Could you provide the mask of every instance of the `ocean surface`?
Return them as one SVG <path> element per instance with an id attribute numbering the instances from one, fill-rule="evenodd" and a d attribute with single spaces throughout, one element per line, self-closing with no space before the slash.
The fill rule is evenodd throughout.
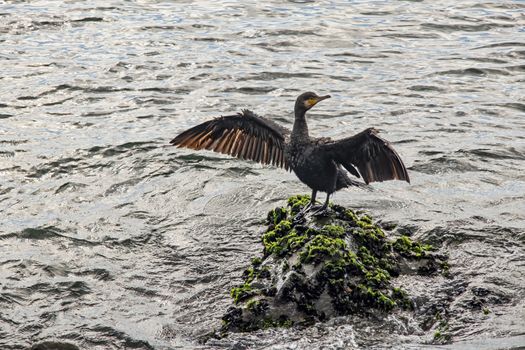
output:
<path id="1" fill-rule="evenodd" d="M 525 1 L 413 1 L 114 1 L 0 1 L 0 346 L 2 350 L 37 348 L 43 341 L 55 341 L 59 350 L 68 344 L 91 350 L 120 349 L 523 349 L 525 345 Z M 260 237 L 267 212 L 295 194 L 311 193 L 292 173 L 205 151 L 198 152 L 170 147 L 169 141 L 181 131 L 206 120 L 246 108 L 291 128 L 295 98 L 305 90 L 333 96 L 310 111 L 308 119 L 311 135 L 341 138 L 374 125 L 393 144 L 409 169 L 411 185 L 397 181 L 373 184 L 373 191 L 353 189 L 338 192 L 332 198 L 335 203 L 367 212 L 378 220 L 394 222 L 415 238 L 432 244 L 450 259 L 450 275 L 427 280 L 407 275 L 395 281 L 416 297 L 421 312 L 435 313 L 434 322 L 424 322 L 409 313 L 339 317 L 307 328 L 271 329 L 203 342 L 204 336 L 221 325 L 220 318 L 232 303 L 228 290 L 239 283 L 251 257 L 261 255 Z M 437 331 L 447 335 L 445 340 L 436 338 Z"/>

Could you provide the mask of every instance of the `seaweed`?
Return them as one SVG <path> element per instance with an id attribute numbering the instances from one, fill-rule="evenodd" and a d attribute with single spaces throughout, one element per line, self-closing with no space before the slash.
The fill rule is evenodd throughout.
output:
<path id="1" fill-rule="evenodd" d="M 428 252 L 433 250 L 433 247 L 431 245 L 413 241 L 410 237 L 406 236 L 401 236 L 394 241 L 392 245 L 394 249 L 402 255 L 409 257 L 415 257 L 420 258 L 426 256 Z"/>
<path id="2" fill-rule="evenodd" d="M 435 249 L 430 245 L 415 241 L 407 236 L 389 238 L 378 224 L 368 215 L 332 204 L 327 217 L 319 218 L 312 216 L 299 222 L 293 218 L 310 200 L 309 196 L 296 195 L 289 198 L 286 207 L 275 208 L 269 212 L 266 231 L 262 234 L 263 256 L 253 258 L 250 266 L 243 272 L 243 283 L 230 291 L 237 311 L 230 310 L 225 317 L 222 331 L 248 331 L 273 327 L 288 327 L 294 325 L 304 325 L 327 319 L 333 316 L 367 311 L 371 308 L 386 312 L 396 309 L 413 310 L 415 306 L 408 293 L 401 288 L 393 286 L 393 281 L 401 272 L 401 260 L 424 260 L 417 273 L 429 276 L 440 269 L 448 273 L 449 267 L 445 259 L 440 260 L 429 252 Z M 444 326 L 437 329 L 436 339 L 442 342 L 447 331 Z"/>
<path id="3" fill-rule="evenodd" d="M 241 286 L 232 288 L 230 292 L 230 294 L 233 299 L 235 304 L 237 304 L 241 301 L 254 294 L 254 289 L 253 291 L 249 283 L 246 283 L 242 285 Z"/>

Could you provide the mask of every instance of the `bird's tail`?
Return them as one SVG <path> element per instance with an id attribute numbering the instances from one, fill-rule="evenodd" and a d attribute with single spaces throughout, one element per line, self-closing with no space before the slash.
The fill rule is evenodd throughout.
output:
<path id="1" fill-rule="evenodd" d="M 358 187 L 362 189 L 369 189 L 369 186 L 364 183 L 351 179 L 344 170 L 339 170 L 337 176 L 336 190 L 337 190 L 348 187 Z"/>

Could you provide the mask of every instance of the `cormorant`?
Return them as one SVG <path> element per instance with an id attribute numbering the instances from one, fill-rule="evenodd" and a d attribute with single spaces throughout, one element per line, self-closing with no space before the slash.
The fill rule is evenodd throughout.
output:
<path id="1" fill-rule="evenodd" d="M 224 116 L 210 120 L 185 131 L 173 139 L 170 143 L 179 147 L 185 147 L 196 150 L 211 150 L 243 159 L 248 159 L 265 164 L 269 164 L 293 171 L 302 182 L 312 189 L 311 201 L 302 214 L 314 204 L 318 190 L 327 193 L 326 202 L 316 213 L 326 211 L 331 193 L 346 187 L 363 185 L 362 183 L 350 179 L 345 169 L 357 178 L 362 177 L 365 183 L 397 179 L 410 182 L 407 171 L 400 157 L 387 141 L 379 137 L 377 129 L 369 128 L 353 136 L 337 140 L 326 138 L 313 138 L 309 136 L 305 115 L 307 111 L 319 102 L 331 96 L 319 96 L 312 92 L 305 92 L 297 98 L 294 109 L 295 117 L 292 131 L 272 121 L 257 115 L 249 110 L 244 110 L 236 115 Z"/>

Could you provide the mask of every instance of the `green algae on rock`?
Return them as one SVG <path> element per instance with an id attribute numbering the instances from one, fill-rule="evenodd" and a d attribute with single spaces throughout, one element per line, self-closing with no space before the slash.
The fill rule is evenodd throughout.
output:
<path id="1" fill-rule="evenodd" d="M 268 228 L 262 236 L 263 256 L 252 259 L 252 265 L 243 273 L 244 283 L 230 292 L 236 306 L 231 307 L 223 318 L 223 326 L 219 333 L 225 334 L 229 331 L 249 331 L 279 326 L 306 325 L 340 315 L 373 311 L 388 312 L 397 308 L 413 310 L 413 302 L 404 290 L 393 285 L 393 279 L 403 273 L 430 275 L 441 271 L 443 266 L 448 266 L 443 258 L 431 253 L 432 246 L 413 241 L 408 235 L 389 239 L 379 225 L 375 224 L 370 216 L 360 214 L 340 206 L 330 205 L 329 215 L 322 217 L 309 216 L 298 222 L 294 222 L 294 217 L 309 201 L 309 196 L 293 196 L 288 199 L 288 206 L 276 208 L 269 213 L 267 219 Z"/>

